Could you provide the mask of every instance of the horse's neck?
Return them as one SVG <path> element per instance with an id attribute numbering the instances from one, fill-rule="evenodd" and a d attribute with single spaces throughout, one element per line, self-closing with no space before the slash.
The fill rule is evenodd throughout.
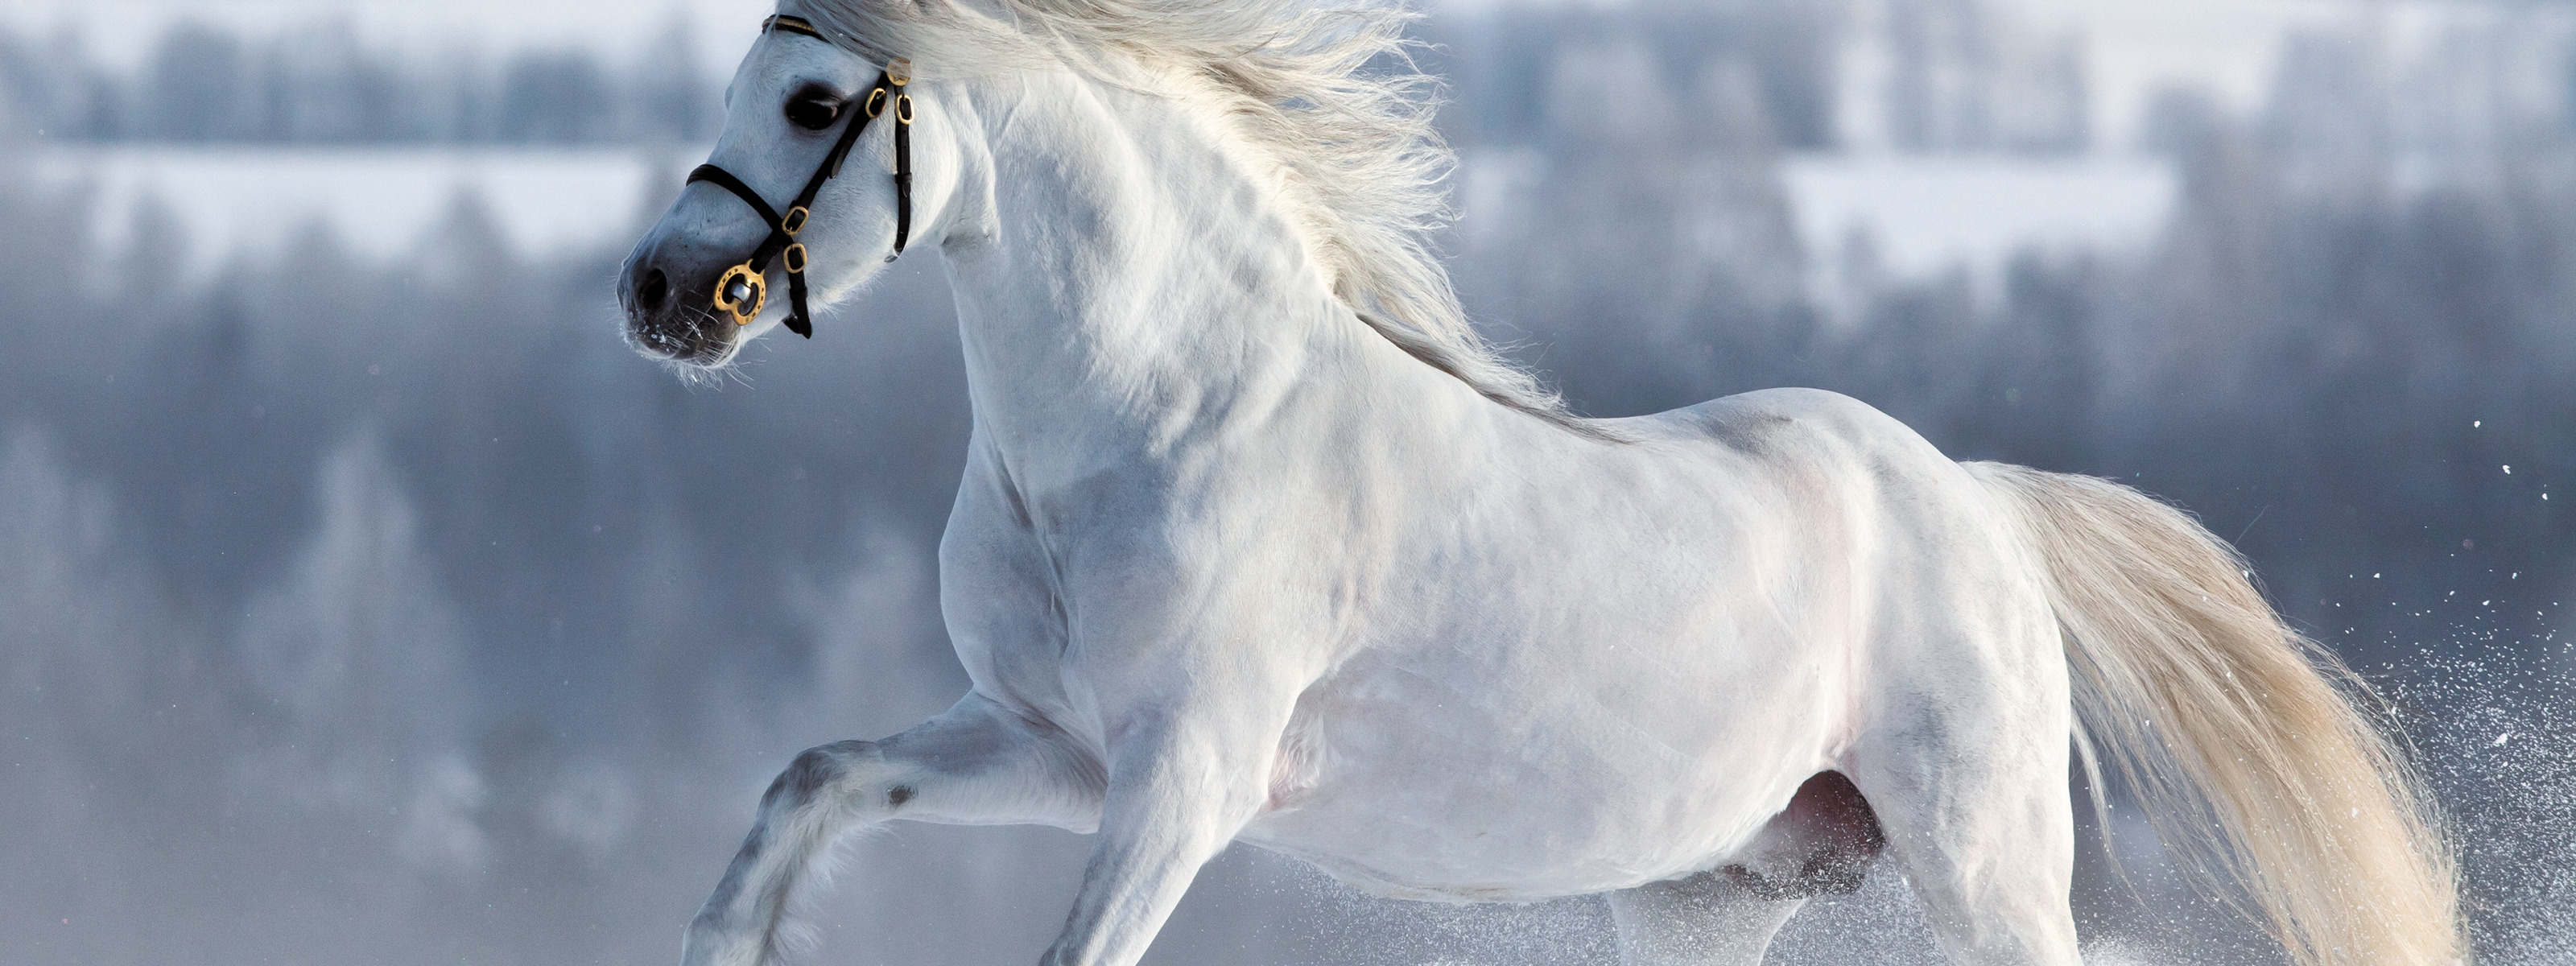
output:
<path id="1" fill-rule="evenodd" d="M 1253 166 L 1243 162 L 1189 106 L 1055 74 L 983 92 L 977 110 L 986 128 L 987 232 L 948 251 L 978 428 L 1013 459 L 1013 472 L 1070 481 L 1098 472 L 1110 463 L 1169 453 L 1242 429 L 1247 421 L 1294 416 L 1329 423 L 1333 405 L 1426 414 L 1475 397 L 1379 340 L 1330 294 L 1321 271 Z"/>

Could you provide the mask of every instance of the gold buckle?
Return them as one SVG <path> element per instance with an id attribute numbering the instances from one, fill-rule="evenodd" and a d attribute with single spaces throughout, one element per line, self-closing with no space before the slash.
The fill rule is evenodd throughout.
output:
<path id="1" fill-rule="evenodd" d="M 900 124 L 909 125 L 913 123 L 914 117 L 913 101 L 908 94 L 898 94 L 895 99 L 896 109 L 896 119 Z"/>
<path id="2" fill-rule="evenodd" d="M 867 117 L 873 119 L 879 116 L 885 106 L 888 94 L 884 87 L 875 87 L 870 90 L 863 103 L 863 108 Z"/>
<path id="3" fill-rule="evenodd" d="M 804 206 L 791 207 L 781 220 L 781 231 L 791 237 L 797 235 L 806 224 L 810 216 L 810 211 Z"/>
<path id="4" fill-rule="evenodd" d="M 801 242 L 789 244 L 782 254 L 783 265 L 789 274 L 801 274 L 808 264 L 806 247 Z"/>
<path id="5" fill-rule="evenodd" d="M 748 261 L 729 268 L 719 279 L 713 297 L 714 306 L 720 311 L 729 312 L 737 326 L 746 326 L 758 316 L 765 305 L 766 283 L 762 274 L 753 271 Z M 737 297 L 731 293 L 738 282 L 746 289 L 744 295 Z"/>

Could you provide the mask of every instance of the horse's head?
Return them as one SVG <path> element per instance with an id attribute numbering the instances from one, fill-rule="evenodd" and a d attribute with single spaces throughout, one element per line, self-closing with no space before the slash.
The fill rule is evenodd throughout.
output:
<path id="1" fill-rule="evenodd" d="M 911 81 L 909 63 L 896 59 L 882 65 L 826 40 L 811 23 L 790 13 L 771 18 L 727 89 L 725 126 L 713 152 L 671 207 L 636 246 L 623 268 L 619 289 L 629 340 L 646 354 L 701 368 L 723 366 L 749 339 L 783 322 L 802 331 L 806 292 L 823 305 L 858 288 L 908 242 L 936 236 L 939 207 L 950 192 L 953 151 L 931 133 L 945 130 L 933 91 Z"/>

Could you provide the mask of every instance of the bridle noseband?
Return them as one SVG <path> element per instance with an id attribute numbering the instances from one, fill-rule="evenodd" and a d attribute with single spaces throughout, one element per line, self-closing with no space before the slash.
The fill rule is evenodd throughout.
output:
<path id="1" fill-rule="evenodd" d="M 905 89 L 911 80 L 908 61 L 895 57 L 856 107 L 842 134 L 783 216 L 738 178 L 712 163 L 697 166 L 684 183 L 710 182 L 728 190 L 748 204 L 770 226 L 770 233 L 745 261 L 728 269 L 718 280 L 712 298 L 715 309 L 730 314 L 737 326 L 748 325 L 764 309 L 767 291 L 765 274 L 771 259 L 783 256 L 792 309 L 784 325 L 801 336 L 812 337 L 804 272 L 810 260 L 805 245 L 795 240 L 811 219 L 810 207 L 824 183 L 835 176 L 856 140 L 872 120 L 891 109 L 895 122 L 894 138 L 897 226 L 889 263 L 902 253 L 907 243 L 911 218 L 910 128 L 914 119 L 913 101 Z M 828 41 L 808 20 L 777 14 L 764 20 L 763 33 L 780 30 Z"/>

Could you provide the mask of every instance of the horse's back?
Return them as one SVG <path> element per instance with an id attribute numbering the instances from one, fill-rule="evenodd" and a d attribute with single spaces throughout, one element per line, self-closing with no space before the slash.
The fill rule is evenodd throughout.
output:
<path id="1" fill-rule="evenodd" d="M 1836 534 L 1858 561 L 1907 575 L 1941 576 L 1942 568 L 1919 565 L 1943 560 L 1983 565 L 2021 580 L 2032 571 L 2010 519 L 1984 485 L 1915 430 L 1863 401 L 1828 390 L 1781 388 L 1742 393 L 1652 415 L 1604 422 L 1647 446 L 1672 450 L 1679 459 L 1705 461 L 1734 485 L 1779 487 L 1804 495 L 1797 503 L 1844 518 L 1848 528 Z"/>
<path id="2" fill-rule="evenodd" d="M 1879 622 L 1881 633 L 1959 637 L 2032 636 L 2029 620 L 2049 621 L 2039 583 L 2038 562 L 2030 556 L 2016 519 L 1984 484 L 1912 428 L 1860 400 L 1825 390 L 1786 388 L 1743 393 L 1644 417 L 1614 421 L 1619 429 L 1666 445 L 1705 446 L 1733 467 L 1757 467 L 1775 485 L 1819 491 L 1808 501 L 1846 518 L 1843 552 L 1872 574 L 1875 591 L 1865 604 L 1910 615 L 1901 627 Z"/>
<path id="3" fill-rule="evenodd" d="M 1604 421 L 1605 426 L 1631 438 L 1654 459 L 1677 461 L 1731 490 L 1767 491 L 1779 512 L 1804 518 L 1793 522 L 1807 552 L 1848 556 L 1855 567 L 1887 578 L 1946 577 L 1922 564 L 1944 560 L 2022 572 L 2028 570 L 2008 521 L 1984 485 L 1914 429 L 1861 400 L 1826 390 L 1780 387 L 1738 394 L 1646 416 Z"/>
<path id="4" fill-rule="evenodd" d="M 1957 471 L 1956 465 L 1913 429 L 1861 400 L 1835 392 L 1806 388 L 1773 388 L 1732 395 L 1650 415 L 1603 421 L 1605 426 L 1648 443 L 1708 443 L 1763 461 L 1838 461 L 1851 468 L 1940 476 Z"/>

